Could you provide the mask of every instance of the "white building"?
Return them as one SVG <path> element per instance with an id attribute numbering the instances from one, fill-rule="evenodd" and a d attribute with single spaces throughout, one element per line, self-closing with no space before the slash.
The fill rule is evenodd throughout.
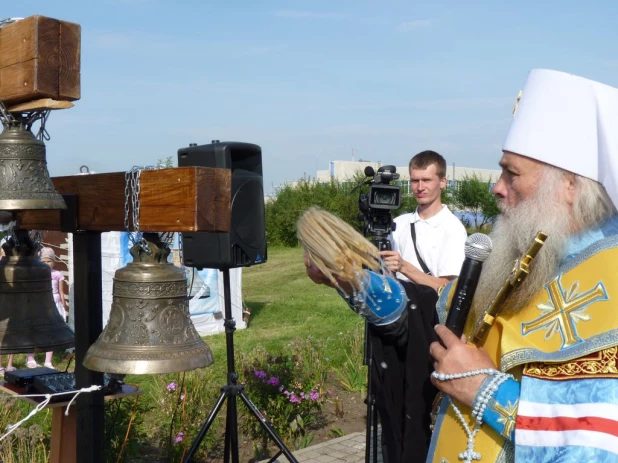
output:
<path id="1" fill-rule="evenodd" d="M 364 172 L 365 166 L 372 166 L 376 172 L 383 164 L 379 162 L 363 161 L 329 161 L 329 170 L 318 170 L 316 174 L 316 182 L 328 182 L 332 180 L 344 181 L 352 181 L 358 172 Z M 446 177 L 449 182 L 456 181 L 460 181 L 467 177 L 472 177 L 474 174 L 478 178 L 486 181 L 489 180 L 493 183 L 497 181 L 502 171 L 493 169 L 485 169 L 466 167 L 460 167 L 453 164 L 447 166 Z M 409 174 L 408 165 L 404 166 L 396 166 L 396 170 L 400 175 L 399 181 L 404 182 L 408 182 L 410 178 Z"/>

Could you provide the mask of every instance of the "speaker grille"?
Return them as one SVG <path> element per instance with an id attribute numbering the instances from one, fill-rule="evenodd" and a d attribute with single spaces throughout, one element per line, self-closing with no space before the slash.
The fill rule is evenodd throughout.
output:
<path id="1" fill-rule="evenodd" d="M 263 198 L 263 191 L 261 178 L 255 178 L 243 181 L 237 170 L 236 174 L 240 177 L 241 183 L 237 189 L 232 200 L 232 225 L 237 235 L 241 242 L 253 248 L 257 248 L 261 247 L 264 241 L 264 204 L 263 200 L 256 200 L 256 198 Z"/>

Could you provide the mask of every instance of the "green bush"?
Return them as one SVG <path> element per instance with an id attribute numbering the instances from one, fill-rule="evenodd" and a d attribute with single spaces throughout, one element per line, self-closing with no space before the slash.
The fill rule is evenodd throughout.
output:
<path id="1" fill-rule="evenodd" d="M 345 193 L 347 189 L 339 182 L 334 181 L 327 184 L 317 183 L 302 179 L 294 186 L 286 186 L 280 190 L 275 200 L 266 204 L 265 212 L 266 218 L 266 232 L 269 245 L 280 245 L 292 247 L 297 245 L 296 230 L 296 222 L 305 210 L 315 205 L 337 215 L 345 221 L 360 229 L 362 224 L 358 218 L 359 213 L 358 206 L 358 191 L 351 193 Z"/>

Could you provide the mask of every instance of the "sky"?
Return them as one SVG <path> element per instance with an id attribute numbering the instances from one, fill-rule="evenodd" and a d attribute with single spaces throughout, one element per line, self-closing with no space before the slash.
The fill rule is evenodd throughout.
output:
<path id="1" fill-rule="evenodd" d="M 395 1 L 383 0 L 325 1 L 97 0 L 21 0 L 3 8 L 1 19 L 38 14 L 81 24 L 81 99 L 70 109 L 53 112 L 48 121 L 47 161 L 51 176 L 76 174 L 83 164 L 98 173 L 125 171 L 172 157 L 176 165 L 177 151 L 190 143 L 207 144 L 214 140 L 255 143 L 262 147 L 265 194 L 269 194 L 283 182 L 316 175 L 316 170 L 326 170 L 330 160 L 362 160 L 402 166 L 416 153 L 429 148 L 441 153 L 451 165 L 496 169 L 517 94 L 531 69 L 544 68 L 572 73 L 618 87 L 618 2 L 614 0 L 510 1 Z"/>

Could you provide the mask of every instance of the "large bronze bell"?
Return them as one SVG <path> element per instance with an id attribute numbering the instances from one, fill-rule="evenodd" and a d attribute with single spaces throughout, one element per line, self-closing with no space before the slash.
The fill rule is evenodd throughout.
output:
<path id="1" fill-rule="evenodd" d="M 196 331 L 190 318 L 185 271 L 166 261 L 171 250 L 154 233 L 147 233 L 143 235 L 148 247 L 136 243 L 131 250 L 133 262 L 116 271 L 113 284 L 113 300 L 107 325 L 97 340 L 89 349 L 83 365 L 92 370 L 110 373 L 149 374 L 185 371 L 208 366 L 214 363 L 211 350 Z"/>
<path id="2" fill-rule="evenodd" d="M 13 122 L 0 133 L 0 210 L 10 211 L 15 210 L 50 209 L 66 209 L 66 205 L 62 197 L 55 189 L 47 169 L 45 144 L 34 137 L 34 135 L 19 122 Z"/>
<path id="3" fill-rule="evenodd" d="M 17 240 L 11 238 L 2 245 L 5 255 L 0 260 L 0 354 L 29 353 L 41 351 L 49 351 L 65 349 L 74 346 L 74 334 L 59 313 L 53 299 L 50 267 L 36 257 L 36 249 L 29 238 L 27 231 L 16 231 Z"/>

